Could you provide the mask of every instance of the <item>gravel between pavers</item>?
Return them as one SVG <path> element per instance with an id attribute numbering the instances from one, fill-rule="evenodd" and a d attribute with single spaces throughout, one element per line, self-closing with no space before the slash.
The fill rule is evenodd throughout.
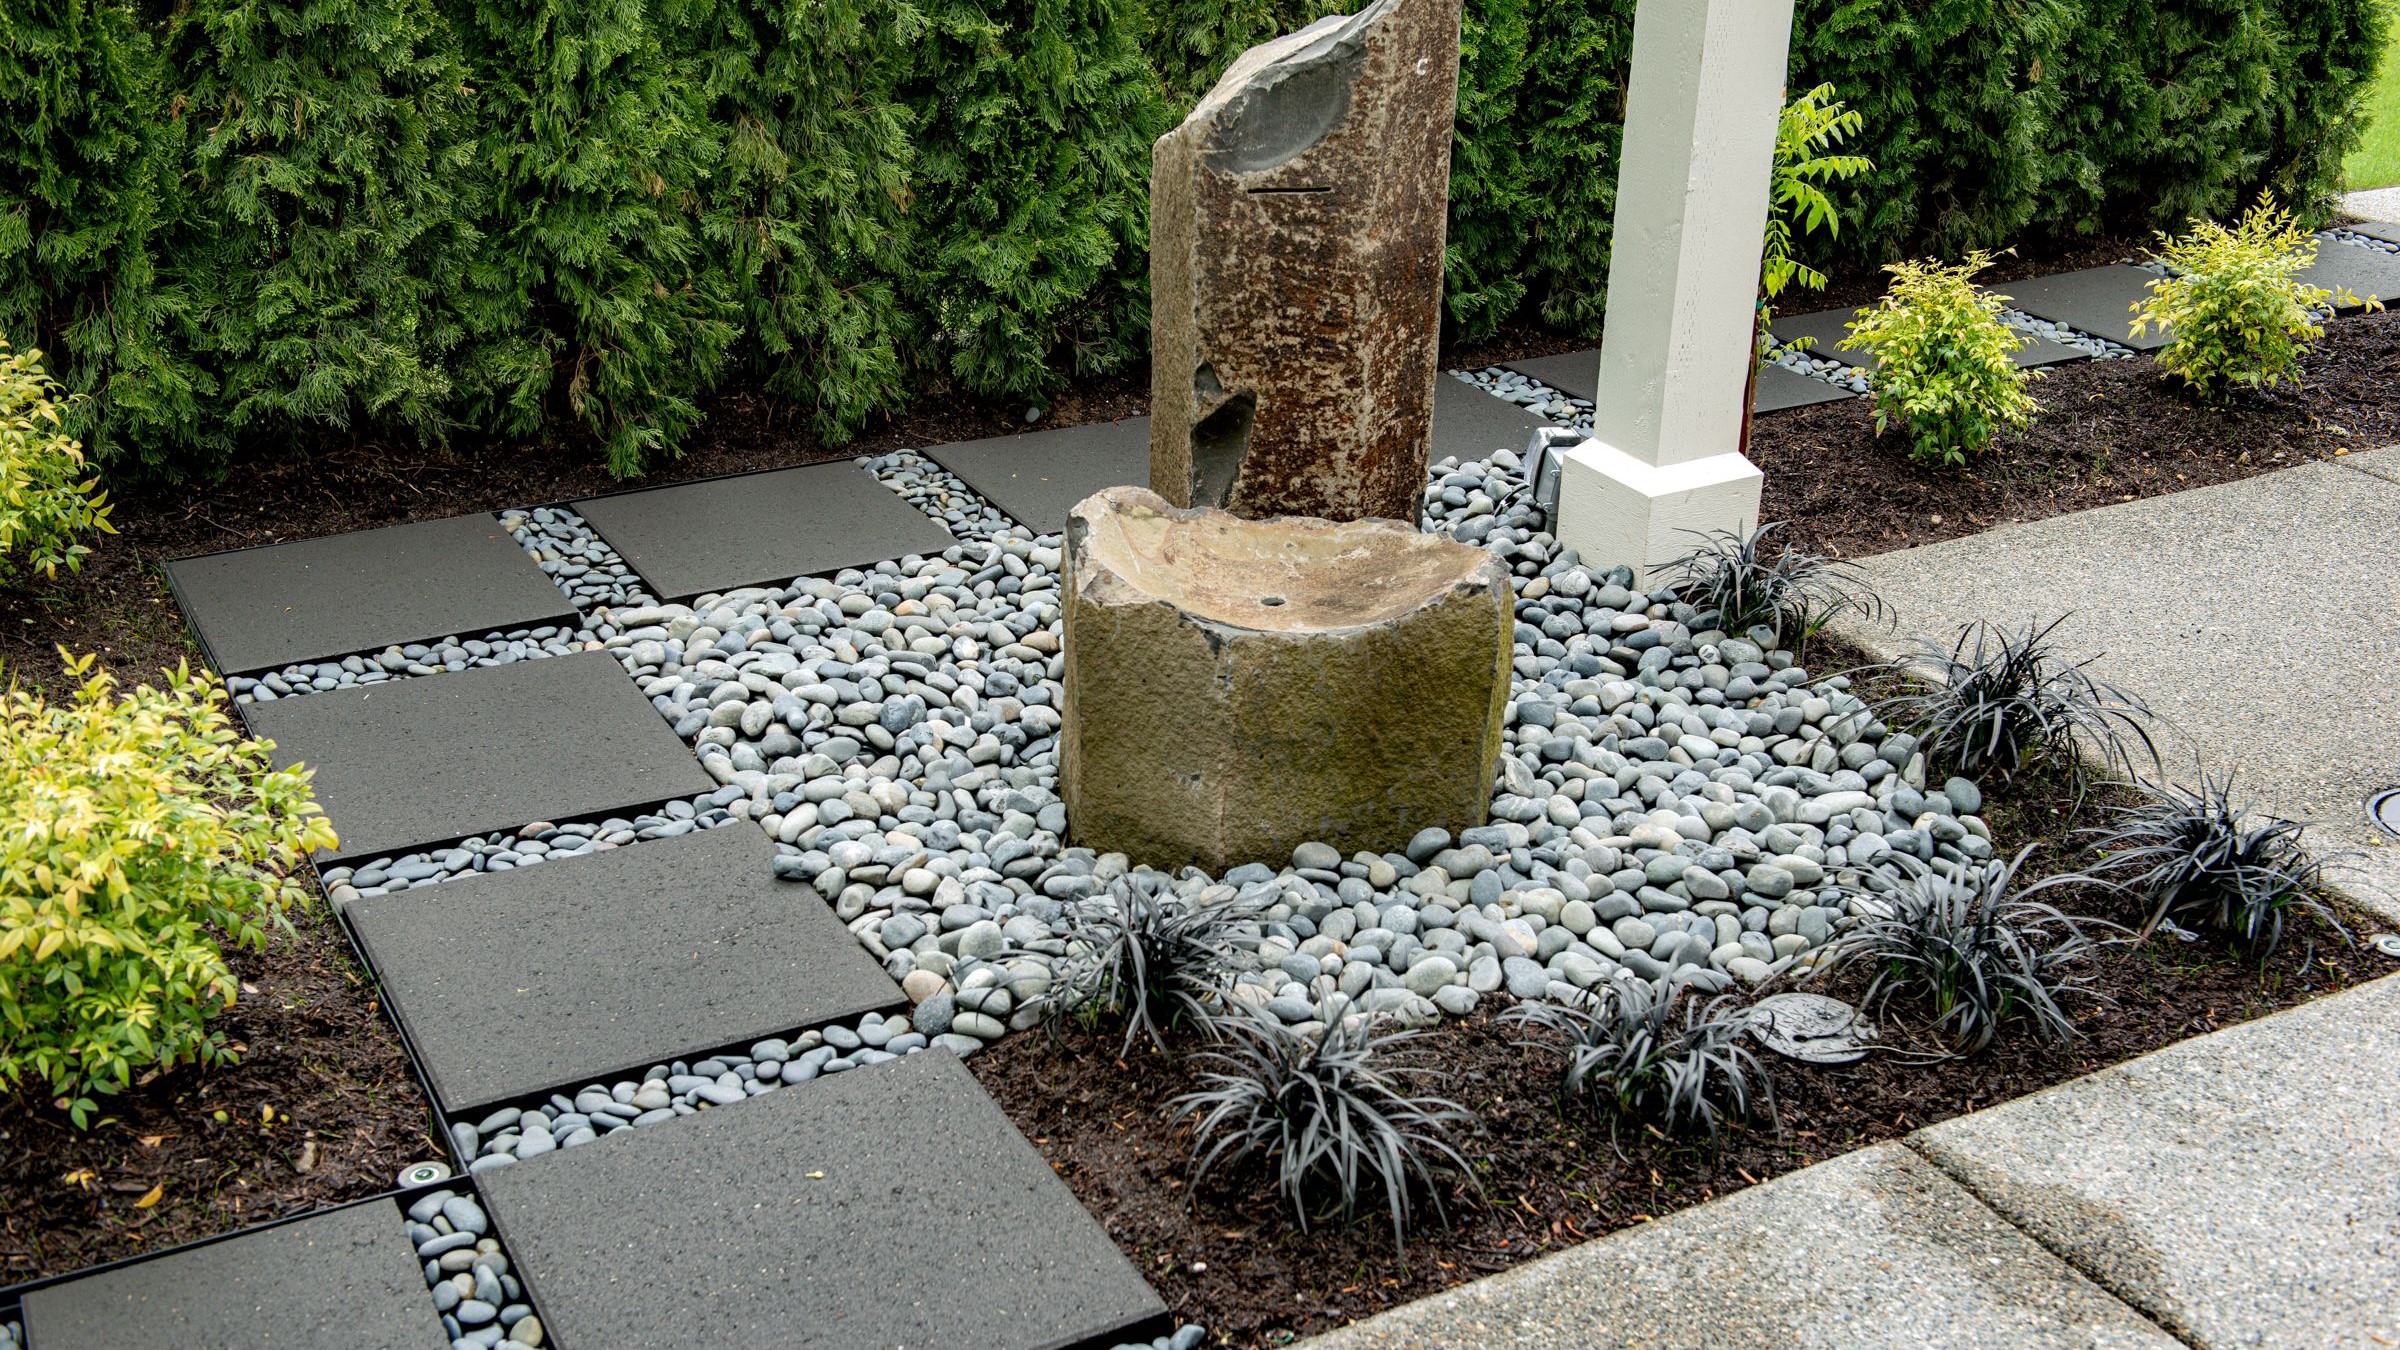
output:
<path id="1" fill-rule="evenodd" d="M 13 1319 L 0 1322 L 0 1346 L 8 1350 L 20 1350 L 23 1345 L 23 1333 L 21 1321 Z"/>
<path id="2" fill-rule="evenodd" d="M 715 792 L 665 804 L 659 811 L 567 824 L 532 822 L 514 831 L 499 831 L 451 846 L 331 868 L 320 874 L 329 898 L 339 903 L 427 886 L 478 873 L 512 870 L 557 858 L 610 850 L 640 841 L 671 837 L 734 823 L 727 806 L 740 795 L 724 787 Z"/>
<path id="3" fill-rule="evenodd" d="M 528 1301 L 484 1210 L 472 1195 L 439 1188 L 414 1199 L 404 1212 L 408 1238 L 424 1265 L 425 1280 L 454 1350 L 538 1350 L 547 1342 L 543 1324 Z"/>
<path id="4" fill-rule="evenodd" d="M 2323 240 L 2336 241 L 2351 245 L 2365 247 L 2400 256 L 2400 242 L 2339 227 L 2321 233 L 2318 237 Z"/>

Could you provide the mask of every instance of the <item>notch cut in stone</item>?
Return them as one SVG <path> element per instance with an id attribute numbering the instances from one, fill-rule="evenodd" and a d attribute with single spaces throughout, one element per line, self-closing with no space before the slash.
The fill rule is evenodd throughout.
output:
<path id="1" fill-rule="evenodd" d="M 1168 869 L 1285 860 L 1298 843 L 1321 840 L 1345 852 L 1394 849 L 1428 825 L 1454 830 L 1484 823 L 1507 693 L 1513 628 L 1508 570 L 1490 553 L 1387 521 L 1245 520 L 1224 512 L 1179 508 L 1140 488 L 1111 488 L 1079 504 L 1068 529 L 1061 787 L 1076 842 Z"/>

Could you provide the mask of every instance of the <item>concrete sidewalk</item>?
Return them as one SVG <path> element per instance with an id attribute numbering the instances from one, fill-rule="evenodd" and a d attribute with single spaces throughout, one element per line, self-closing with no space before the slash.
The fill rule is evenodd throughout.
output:
<path id="1" fill-rule="evenodd" d="M 2062 654 L 2099 656 L 2091 670 L 2141 696 L 2160 717 L 2160 747 L 2169 775 L 2189 784 L 2199 769 L 2235 774 L 2238 790 L 2268 812 L 2313 824 L 2308 838 L 2331 859 L 2328 879 L 2383 919 L 2400 924 L 2400 851 L 2365 819 L 2363 798 L 2400 780 L 2400 446 L 2229 483 L 2031 522 L 1861 560 L 1862 571 L 1896 612 L 1896 629 L 1845 624 L 1842 634 L 1883 657 L 1902 651 L 1913 634 L 1945 641 L 1969 620 L 1986 619 L 2020 631 L 2028 620 L 2067 617 L 2054 636 Z"/>
<path id="2" fill-rule="evenodd" d="M 1308 1350 L 1399 1350 L 1400 1346 L 1535 1350 L 1634 1345 L 1719 1350 L 1898 1350 L 1902 1347 L 2257 1347 L 2326 1350 L 2400 1345 L 2400 975 L 2158 1052 L 2011 1103 L 1975 1113 L 1439 1294 L 1304 1343 Z"/>

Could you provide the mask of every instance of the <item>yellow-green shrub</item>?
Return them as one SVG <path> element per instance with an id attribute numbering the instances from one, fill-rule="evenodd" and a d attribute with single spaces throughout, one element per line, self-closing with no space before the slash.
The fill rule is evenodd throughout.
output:
<path id="1" fill-rule="evenodd" d="M 2297 279 L 2317 258 L 2319 244 L 2270 199 L 2262 198 L 2234 227 L 2198 219 L 2181 239 L 2161 234 L 2155 256 L 2171 273 L 2149 284 L 2149 296 L 2134 306 L 2136 335 L 2154 326 L 2174 339 L 2156 355 L 2158 364 L 2205 398 L 2239 384 L 2255 389 L 2298 376 L 2301 355 L 2322 335 L 2322 311 L 2337 295 Z M 2344 293 L 2343 303 L 2357 303 L 2356 297 Z"/>
<path id="2" fill-rule="evenodd" d="M 0 581 L 9 577 L 20 565 L 53 577 L 61 562 L 74 571 L 90 549 L 74 540 L 76 531 L 94 529 L 112 533 L 104 494 L 97 490 L 97 477 L 87 476 L 80 443 L 63 431 L 57 387 L 43 368 L 41 351 L 12 352 L 5 337 L 0 335 Z"/>
<path id="3" fill-rule="evenodd" d="M 2001 321 L 2005 298 L 1975 288 L 1970 279 L 1989 265 L 1990 254 L 1978 250 L 1956 265 L 1909 261 L 1888 266 L 1894 280 L 1877 307 L 1859 311 L 1840 347 L 1871 352 L 1879 364 L 1873 378 L 1877 432 L 1894 422 L 1905 424 L 1914 437 L 1913 456 L 1924 463 L 1955 466 L 1986 447 L 1999 430 L 2027 425 L 2038 406 L 2024 386 L 2040 374 L 2017 366 L 2012 355 L 2028 341 Z"/>
<path id="4" fill-rule="evenodd" d="M 0 702 L 0 1083 L 53 1096 L 81 1127 L 97 1108 L 93 1098 L 120 1090 L 149 1068 L 232 1060 L 232 1048 L 205 1024 L 214 1011 L 232 1005 L 238 986 L 218 943 L 262 946 L 268 924 L 289 928 L 286 909 L 307 895 L 291 875 L 313 850 L 336 842 L 302 769 L 274 770 L 265 743 L 243 738 L 228 715 L 224 690 L 212 676 L 177 669 L 162 690 L 144 684 L 125 693 L 88 656 L 67 659 L 68 674 L 83 681 L 70 702 L 54 704 L 11 683 Z"/>

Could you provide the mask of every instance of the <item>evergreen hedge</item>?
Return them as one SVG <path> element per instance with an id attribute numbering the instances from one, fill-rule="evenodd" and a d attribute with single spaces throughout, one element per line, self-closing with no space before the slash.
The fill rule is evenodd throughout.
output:
<path id="1" fill-rule="evenodd" d="M 240 445 L 314 445 L 330 434 L 523 435 L 581 422 L 622 475 L 675 452 L 716 385 L 742 377 L 795 402 L 830 443 L 929 388 L 1041 403 L 1064 379 L 1137 362 L 1146 347 L 1147 148 L 1245 46 L 1350 4 L 1327 0 L 11 0 L 0 27 L 0 334 L 50 352 L 92 456 L 115 476 L 211 473 Z M 1832 249 L 1861 262 L 2103 232 L 2140 232 L 2234 212 L 2265 188 L 2309 218 L 2329 202 L 2388 17 L 2376 0 L 1799 0 L 1792 82 L 1829 82 L 1867 121 L 1857 147 L 1877 169 L 1837 189 L 1846 223 Z M 1445 306 L 1453 336 L 1474 338 L 1520 318 L 1598 334 L 1634 0 L 1467 0 Z"/>

